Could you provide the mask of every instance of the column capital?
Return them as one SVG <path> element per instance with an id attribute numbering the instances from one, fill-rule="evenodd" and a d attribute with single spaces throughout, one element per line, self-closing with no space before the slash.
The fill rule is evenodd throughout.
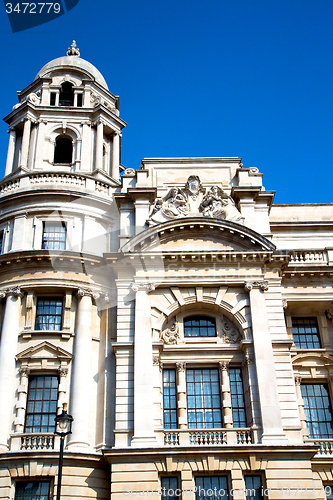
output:
<path id="1" fill-rule="evenodd" d="M 283 299 L 282 302 L 282 306 L 284 310 L 287 309 L 288 305 L 288 301 L 285 299 Z"/>
<path id="2" fill-rule="evenodd" d="M 62 377 L 66 377 L 68 374 L 68 367 L 62 366 L 61 365 L 58 369 L 59 376 Z"/>
<path id="3" fill-rule="evenodd" d="M 149 293 L 155 290 L 156 286 L 157 285 L 153 282 L 147 282 L 143 283 L 132 283 L 130 286 L 131 290 L 135 293 L 136 293 L 141 290 L 145 290 L 148 294 Z"/>
<path id="4" fill-rule="evenodd" d="M 243 366 L 247 366 L 255 364 L 254 363 L 254 358 L 247 353 L 246 353 L 244 358 L 243 365 Z"/>
<path id="5" fill-rule="evenodd" d="M 80 287 L 76 292 L 77 296 L 80 297 L 89 296 L 93 298 L 94 300 L 98 300 L 100 297 L 100 292 L 96 290 L 88 289 L 89 288 Z"/>
<path id="6" fill-rule="evenodd" d="M 228 371 L 229 367 L 229 362 L 227 361 L 220 361 L 219 364 L 219 368 L 221 372 L 226 371 Z"/>
<path id="7" fill-rule="evenodd" d="M 22 298 L 24 295 L 24 293 L 19 286 L 15 286 L 17 287 L 13 287 L 5 289 L 0 291 L 0 299 L 8 296 L 11 295 L 18 298 L 18 297 Z"/>
<path id="8" fill-rule="evenodd" d="M 159 366 L 159 371 L 162 371 L 163 367 L 163 364 L 159 356 L 154 356 L 153 359 L 153 366 Z"/>
<path id="9" fill-rule="evenodd" d="M 28 377 L 30 373 L 30 368 L 27 366 L 23 366 L 19 368 L 19 372 L 21 376 L 23 376 Z"/>
<path id="10" fill-rule="evenodd" d="M 16 132 L 15 127 L 10 127 L 7 129 L 7 133 L 9 133 Z"/>
<path id="11" fill-rule="evenodd" d="M 268 281 L 262 280 L 264 281 L 254 281 L 250 282 L 250 281 L 245 283 L 244 287 L 246 291 L 250 291 L 253 289 L 259 289 L 263 291 L 263 292 L 268 290 L 269 286 L 268 285 Z"/>
<path id="12" fill-rule="evenodd" d="M 180 372 L 184 372 L 186 369 L 186 362 L 177 362 L 176 365 L 176 369 L 178 373 Z"/>
<path id="13" fill-rule="evenodd" d="M 302 377 L 300 375 L 296 375 L 295 378 L 295 384 L 296 386 L 300 386 L 301 385 Z"/>

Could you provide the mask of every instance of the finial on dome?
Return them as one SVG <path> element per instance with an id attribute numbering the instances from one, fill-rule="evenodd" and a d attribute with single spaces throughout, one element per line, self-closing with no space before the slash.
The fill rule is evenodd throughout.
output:
<path id="1" fill-rule="evenodd" d="M 73 41 L 70 48 L 68 48 L 67 52 L 67 56 L 78 56 L 79 58 L 80 54 L 79 49 L 77 47 L 76 42 L 74 39 Z"/>

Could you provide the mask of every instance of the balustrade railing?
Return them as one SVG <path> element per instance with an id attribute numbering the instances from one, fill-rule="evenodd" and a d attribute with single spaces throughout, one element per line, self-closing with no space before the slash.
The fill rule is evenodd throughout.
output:
<path id="1" fill-rule="evenodd" d="M 252 444 L 254 442 L 252 430 L 248 428 L 237 429 L 231 428 L 225 429 L 186 429 L 164 430 L 164 446 L 207 446 L 242 445 Z"/>
<path id="2" fill-rule="evenodd" d="M 315 445 L 319 447 L 317 454 L 317 455 L 332 456 L 333 454 L 333 439 L 310 439 L 305 442 L 310 443 Z"/>
<path id="3" fill-rule="evenodd" d="M 54 450 L 55 438 L 54 434 L 26 434 L 21 436 L 21 450 Z"/>
<path id="4" fill-rule="evenodd" d="M 290 265 L 313 264 L 327 264 L 328 260 L 326 251 L 316 250 L 302 250 L 300 251 L 295 251 L 291 253 Z"/>

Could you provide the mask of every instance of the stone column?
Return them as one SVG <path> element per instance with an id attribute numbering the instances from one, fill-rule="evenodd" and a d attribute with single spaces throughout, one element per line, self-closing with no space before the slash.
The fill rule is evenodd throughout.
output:
<path id="1" fill-rule="evenodd" d="M 268 283 L 264 281 L 246 283 L 245 288 L 249 293 L 251 312 L 253 341 L 258 384 L 261 419 L 263 433 L 261 439 L 262 444 L 286 444 L 287 438 L 282 427 L 282 421 L 280 408 L 278 391 L 272 344 L 270 334 L 268 316 L 264 293 L 268 288 Z"/>
<path id="2" fill-rule="evenodd" d="M 74 352 L 71 395 L 71 403 L 70 412 L 74 418 L 73 431 L 69 439 L 68 448 L 77 447 L 81 448 L 90 446 L 89 437 L 89 410 L 90 404 L 89 397 L 91 381 L 91 370 L 92 330 L 92 292 L 84 289 L 79 289 L 77 293 L 78 299 L 77 319 L 74 344 Z"/>
<path id="3" fill-rule="evenodd" d="M 91 158 L 91 126 L 89 122 L 82 122 L 82 138 L 81 157 L 80 170 L 85 171 L 90 171 L 92 170 L 90 158 Z"/>
<path id="4" fill-rule="evenodd" d="M 139 284 L 133 283 L 131 289 L 136 293 L 135 300 L 135 331 L 134 354 L 134 435 L 131 442 L 131 447 L 142 447 L 157 446 L 157 441 L 154 432 L 153 399 L 153 366 L 150 299 L 149 293 L 155 289 L 154 283 L 147 283 Z"/>
<path id="5" fill-rule="evenodd" d="M 95 169 L 99 169 L 102 170 L 103 168 L 103 123 L 100 119 L 97 124 L 96 145 L 95 167 Z"/>
<path id="6" fill-rule="evenodd" d="M 186 378 L 186 364 L 187 363 L 183 362 L 176 363 L 177 377 L 177 397 L 178 419 L 178 423 L 180 430 L 188 427 L 187 413 Z"/>
<path id="7" fill-rule="evenodd" d="M 8 450 L 8 441 L 12 419 L 12 403 L 14 395 L 15 373 L 15 357 L 17 353 L 17 346 L 19 329 L 20 311 L 22 293 L 19 287 L 18 287 L 1 292 L 0 296 L 3 298 L 7 295 L 0 341 L 0 401 L 2 402 L 0 405 L 0 450 L 4 451 Z"/>
<path id="8" fill-rule="evenodd" d="M 9 139 L 8 149 L 7 156 L 6 167 L 5 172 L 5 176 L 9 175 L 12 171 L 13 167 L 13 163 L 15 151 L 16 135 L 16 131 L 14 128 L 10 128 L 9 131 L 10 134 Z"/>
<path id="9" fill-rule="evenodd" d="M 139 199 L 134 202 L 135 212 L 135 234 L 138 234 L 144 230 L 146 226 L 146 222 L 149 216 L 149 213 L 150 203 L 148 199 Z"/>
<path id="10" fill-rule="evenodd" d="M 58 395 L 57 410 L 57 414 L 58 414 L 62 413 L 63 403 L 67 403 L 66 397 L 67 389 L 67 383 L 68 367 L 66 366 L 61 366 L 58 368 L 59 380 Z"/>
<path id="11" fill-rule="evenodd" d="M 16 405 L 16 418 L 14 424 L 16 434 L 17 433 L 22 433 L 24 430 L 24 426 L 26 406 L 28 387 L 30 368 L 26 366 L 24 366 L 19 369 L 20 377 L 20 384 L 18 390 L 18 401 Z"/>
<path id="12" fill-rule="evenodd" d="M 304 410 L 304 402 L 302 397 L 301 388 L 301 380 L 302 380 L 301 376 L 297 375 L 296 377 L 295 375 L 296 398 L 298 406 L 301 425 L 301 430 L 302 434 L 305 438 L 309 436 L 309 432 L 307 428 L 306 421 L 306 416 Z"/>
<path id="13" fill-rule="evenodd" d="M 229 372 L 229 363 L 225 361 L 219 362 L 220 376 L 222 399 L 223 422 L 223 426 L 227 428 L 232 428 L 233 426 L 232 408 L 231 401 L 230 383 Z"/>
<path id="14" fill-rule="evenodd" d="M 119 180 L 119 176 L 120 156 L 120 133 L 116 132 L 113 137 L 112 158 L 112 162 L 111 177 L 117 180 Z"/>
<path id="15" fill-rule="evenodd" d="M 30 140 L 31 122 L 29 118 L 27 118 L 24 123 L 22 142 L 21 153 L 20 167 L 27 167 L 28 163 L 28 156 Z"/>
<path id="16" fill-rule="evenodd" d="M 44 121 L 39 121 L 38 130 L 37 141 L 35 157 L 35 162 L 33 167 L 38 169 L 42 167 L 43 162 L 44 158 L 45 144 L 45 134 L 46 122 Z M 52 160 L 53 162 L 53 157 Z"/>

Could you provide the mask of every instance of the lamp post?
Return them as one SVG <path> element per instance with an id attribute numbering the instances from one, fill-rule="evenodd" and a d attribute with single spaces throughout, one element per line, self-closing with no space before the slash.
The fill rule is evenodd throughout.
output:
<path id="1" fill-rule="evenodd" d="M 67 413 L 67 403 L 63 403 L 62 413 L 55 417 L 56 427 L 55 434 L 60 435 L 60 453 L 59 457 L 58 478 L 57 491 L 57 495 L 56 499 L 60 500 L 61 487 L 62 471 L 63 460 L 64 440 L 66 435 L 71 434 L 72 430 L 71 429 L 72 427 L 73 417 Z"/>

